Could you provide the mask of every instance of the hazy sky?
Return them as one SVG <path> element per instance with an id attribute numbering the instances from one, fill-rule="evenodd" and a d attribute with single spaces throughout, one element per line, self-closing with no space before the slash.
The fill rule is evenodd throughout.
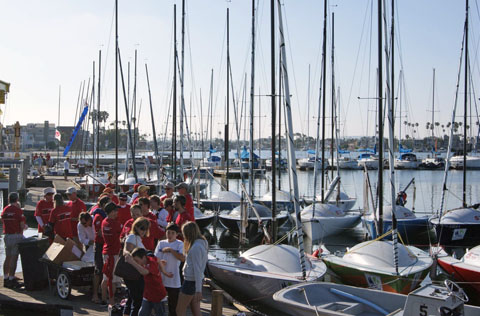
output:
<path id="1" fill-rule="evenodd" d="M 1 20 L 0 79 L 11 83 L 11 88 L 1 121 L 5 124 L 51 121 L 57 123 L 58 95 L 61 84 L 61 112 L 60 125 L 73 125 L 80 84 L 92 77 L 92 62 L 98 59 L 98 51 L 102 49 L 102 90 L 101 107 L 110 113 L 110 120 L 114 118 L 114 0 L 66 0 L 28 0 L 14 1 L 0 0 Z M 431 118 L 432 88 L 432 69 L 436 68 L 436 120 L 445 123 L 449 120 L 454 97 L 465 15 L 465 2 L 460 0 L 399 0 L 396 9 L 396 89 L 400 68 L 404 75 L 404 92 L 399 98 L 402 104 L 402 121 L 418 122 L 420 135 L 425 136 L 425 122 Z M 206 128 L 211 68 L 214 72 L 214 113 L 213 124 L 214 136 L 223 129 L 226 87 L 225 57 L 226 11 L 230 8 L 230 47 L 235 96 L 240 106 L 243 99 L 243 80 L 247 73 L 247 101 L 249 97 L 250 69 L 251 0 L 186 0 L 185 96 L 187 116 L 192 116 L 193 132 L 200 132 L 200 89 L 202 94 L 204 132 Z M 335 67 L 336 89 L 340 89 L 342 135 L 373 135 L 375 100 L 357 100 L 376 96 L 377 36 L 376 0 L 329 0 L 329 8 L 327 96 L 330 104 L 331 84 L 331 13 L 335 12 Z M 164 133 L 172 88 L 173 5 L 177 3 L 178 47 L 180 55 L 181 41 L 181 1 L 165 0 L 147 0 L 131 1 L 119 0 L 119 40 L 125 77 L 129 60 L 133 71 L 134 50 L 138 48 L 138 90 L 137 105 L 141 104 L 140 129 L 151 135 L 151 125 L 144 63 L 148 63 L 157 133 Z M 320 74 L 322 37 L 323 1 L 301 0 L 282 0 L 285 24 L 294 125 L 297 132 L 315 134 Z M 256 94 L 268 94 L 270 90 L 270 1 L 257 0 Z M 474 85 L 480 73 L 477 55 L 479 42 L 478 25 L 480 11 L 476 0 L 470 0 L 470 53 Z M 270 132 L 270 101 L 266 96 L 255 97 L 256 115 L 261 101 L 261 134 L 266 137 Z M 119 98 L 120 120 L 126 116 L 120 80 Z M 311 64 L 310 97 L 310 115 L 308 120 L 308 70 Z M 259 125 L 257 116 L 255 124 L 257 138 Z M 232 101 L 230 120 L 234 122 Z"/>

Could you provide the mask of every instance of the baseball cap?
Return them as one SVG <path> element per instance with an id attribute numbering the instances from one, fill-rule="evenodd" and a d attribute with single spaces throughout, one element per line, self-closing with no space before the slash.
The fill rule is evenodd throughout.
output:
<path id="1" fill-rule="evenodd" d="M 51 187 L 48 187 L 44 189 L 43 192 L 44 195 L 50 194 L 54 194 L 56 193 L 55 189 Z"/>
<path id="2" fill-rule="evenodd" d="M 138 189 L 141 185 L 141 183 L 136 183 L 133 187 L 134 191 L 137 191 L 138 193 Z"/>
<path id="3" fill-rule="evenodd" d="M 69 187 L 68 189 L 67 187 L 66 194 L 70 194 L 78 192 L 77 191 L 75 187 Z"/>
<path id="4" fill-rule="evenodd" d="M 188 189 L 189 185 L 187 183 L 183 182 L 179 184 L 175 187 L 178 189 L 184 188 L 182 189 Z"/>
<path id="5" fill-rule="evenodd" d="M 147 191 L 149 190 L 149 186 L 143 185 L 141 185 L 139 186 L 137 191 L 140 192 Z"/>
<path id="6" fill-rule="evenodd" d="M 123 192 L 118 195 L 119 199 L 128 199 L 128 195 L 125 193 Z"/>
<path id="7" fill-rule="evenodd" d="M 165 182 L 164 188 L 168 188 L 173 189 L 175 188 L 175 185 L 171 182 L 167 182 L 166 184 Z"/>

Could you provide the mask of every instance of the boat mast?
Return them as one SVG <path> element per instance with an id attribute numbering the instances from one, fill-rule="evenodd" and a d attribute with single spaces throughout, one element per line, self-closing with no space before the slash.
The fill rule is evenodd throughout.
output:
<path id="1" fill-rule="evenodd" d="M 469 62 L 468 55 L 468 25 L 469 15 L 468 17 L 469 9 L 469 2 L 470 1 L 466 0 L 466 9 L 465 32 L 465 58 L 464 91 L 464 127 L 463 154 L 463 188 L 462 197 L 463 207 L 465 208 L 467 207 L 466 198 L 466 194 L 467 172 L 466 174 L 467 166 L 467 114 L 468 92 L 468 74 L 469 70 L 468 66 Z"/>
<path id="2" fill-rule="evenodd" d="M 226 119 L 224 131 L 224 152 L 226 167 L 226 185 L 225 185 L 227 192 L 229 189 L 229 184 L 228 180 L 229 176 L 229 89 L 230 79 L 229 70 L 230 72 L 229 65 L 230 60 L 229 49 L 229 8 L 227 8 L 227 73 L 227 79 L 226 84 L 227 82 L 226 107 Z"/>
<path id="3" fill-rule="evenodd" d="M 173 89 L 173 109 L 172 113 L 173 117 L 172 124 L 172 156 L 173 178 L 175 182 L 177 178 L 177 171 L 176 158 L 177 148 L 176 146 L 177 142 L 176 137 L 177 139 L 177 133 L 176 135 L 177 129 L 177 61 L 178 57 L 177 46 L 177 33 L 176 10 L 176 4 L 174 4 L 174 58 Z"/>
<path id="4" fill-rule="evenodd" d="M 378 204 L 379 214 L 379 218 L 377 230 L 377 235 L 379 236 L 383 234 L 383 165 L 383 87 L 382 82 L 383 84 L 382 45 L 382 11 L 382 0 L 378 0 L 378 101 L 378 138 L 379 136 L 378 145 L 378 159 L 379 163 L 378 172 L 378 180 L 377 189 L 379 201 Z M 392 200 L 392 205 L 394 202 Z"/>
<path id="5" fill-rule="evenodd" d="M 391 19 L 391 55 L 390 53 L 391 61 L 391 81 L 389 85 L 387 85 L 387 92 L 390 93 L 390 100 L 387 100 L 388 108 L 389 134 L 389 163 L 391 196 L 392 216 L 392 231 L 393 251 L 395 271 L 398 276 L 398 250 L 397 245 L 398 241 L 397 220 L 395 215 L 396 205 L 395 179 L 394 158 L 394 99 L 395 101 L 394 92 L 394 0 L 392 0 L 391 5 L 392 14 Z"/>
<path id="6" fill-rule="evenodd" d="M 153 137 L 154 145 L 154 149 L 156 157 L 157 165 L 157 169 L 156 167 L 157 173 L 157 185 L 159 188 L 160 184 L 160 161 L 159 157 L 157 140 L 156 135 L 155 123 L 153 109 L 151 93 L 150 86 L 147 63 L 145 66 L 146 74 L 148 89 L 149 96 L 152 128 Z"/>
<path id="7" fill-rule="evenodd" d="M 299 248 L 302 273 L 302 278 L 306 279 L 306 269 L 304 249 L 303 238 L 303 231 L 301 221 L 299 198 L 298 181 L 296 171 L 296 164 L 295 149 L 293 139 L 293 130 L 292 115 L 289 85 L 287 66 L 286 52 L 283 28 L 283 24 L 282 17 L 280 0 L 278 0 L 278 13 L 280 36 L 279 35 L 282 66 L 282 72 L 284 79 L 285 99 L 285 119 L 288 136 L 287 146 L 289 175 L 291 184 L 293 189 L 294 207 L 296 219 L 295 223 L 298 236 L 298 244 Z"/>
<path id="8" fill-rule="evenodd" d="M 271 145 L 271 152 L 272 160 L 271 171 L 272 177 L 271 181 L 272 207 L 272 233 L 273 242 L 277 241 L 276 240 L 276 231 L 277 227 L 276 218 L 276 167 L 275 151 L 276 147 L 275 141 L 276 121 L 276 106 L 275 75 L 275 69 L 276 65 L 275 60 L 275 0 L 271 0 L 271 4 L 270 8 L 271 14 L 271 120 L 272 124 L 271 131 L 272 136 L 271 137 L 272 144 Z M 280 15 L 281 7 L 279 2 L 278 6 L 279 16 L 280 20 Z"/>
<path id="9" fill-rule="evenodd" d="M 98 168 L 100 159 L 99 157 L 100 147 L 100 118 L 101 118 L 100 114 L 100 110 L 101 90 L 101 50 L 99 50 L 99 57 L 98 78 L 98 82 L 97 103 L 97 136 L 96 134 L 97 140 L 97 155 L 96 159 L 95 168 Z M 94 173 L 95 177 L 98 174 Z"/>
<path id="10" fill-rule="evenodd" d="M 59 129 L 60 123 L 60 115 L 61 97 L 61 85 L 59 85 L 59 91 L 58 108 L 58 116 L 57 125 L 57 129 L 60 133 Z M 60 146 L 60 140 L 58 140 L 57 149 L 57 164 L 60 160 L 59 148 Z"/>
<path id="11" fill-rule="evenodd" d="M 325 203 L 324 199 L 325 179 L 324 175 L 325 171 L 325 133 L 326 111 L 326 51 L 327 29 L 327 0 L 324 0 L 324 15 L 323 38 L 323 43 L 322 56 L 323 60 L 322 79 L 323 80 L 322 85 L 323 85 L 322 92 L 322 142 L 321 175 L 321 203 Z M 316 169 L 317 162 L 317 155 L 316 154 L 314 165 Z"/>
<path id="12" fill-rule="evenodd" d="M 254 119 L 254 102 L 255 94 L 254 96 L 255 73 L 255 0 L 252 0 L 252 39 L 251 62 L 251 70 L 250 103 L 250 153 L 249 158 L 250 168 L 249 191 L 249 195 L 253 198 L 254 180 Z"/>
<path id="13" fill-rule="evenodd" d="M 331 164 L 331 178 L 333 182 L 334 176 L 334 139 L 335 117 L 335 89 L 334 66 L 334 14 L 332 11 L 332 36 L 331 59 L 331 113 L 331 140 L 330 144 Z M 337 157 L 337 165 L 338 163 L 338 155 Z"/>
<path id="14" fill-rule="evenodd" d="M 306 146 L 308 151 L 309 147 L 309 143 L 310 145 L 309 138 L 309 131 L 310 113 L 310 97 L 311 93 L 310 90 L 311 74 L 310 69 L 311 67 L 309 63 L 308 68 L 308 85 L 307 104 L 307 139 L 308 145 Z M 304 141 L 304 145 L 305 147 L 305 143 Z"/>
<path id="15" fill-rule="evenodd" d="M 115 54 L 115 184 L 118 184 L 118 149 L 119 144 L 118 131 L 118 54 L 119 50 L 118 43 L 118 0 L 115 0 L 115 43 L 116 47 Z M 119 190 L 118 185 L 114 186 L 117 193 Z"/>
<path id="16" fill-rule="evenodd" d="M 435 142 L 434 127 L 435 129 L 434 120 L 434 114 L 435 106 L 434 108 L 435 100 L 435 68 L 433 68 L 433 74 L 432 93 L 432 119 L 431 123 L 432 135 L 432 139 L 433 145 L 432 148 L 434 148 L 433 146 L 435 146 Z M 436 152 L 436 150 L 433 151 Z M 436 157 L 436 154 L 435 155 Z"/>
<path id="17" fill-rule="evenodd" d="M 184 119 L 185 104 L 184 93 L 184 83 L 185 79 L 184 66 L 184 62 L 185 58 L 184 57 L 185 35 L 185 0 L 182 0 L 182 29 L 181 64 L 181 76 L 180 80 L 181 96 L 180 122 L 180 176 L 183 182 L 184 171 L 183 150 L 183 145 L 184 133 L 183 129 Z"/>
<path id="18" fill-rule="evenodd" d="M 96 125 L 94 112 L 95 106 L 95 61 L 93 61 L 93 65 L 92 88 L 92 98 L 91 105 L 92 111 L 91 109 L 92 119 L 92 131 L 93 135 L 92 144 L 92 163 L 94 174 L 95 176 L 96 174 L 95 158 L 96 154 L 96 143 L 95 145 L 96 139 L 95 135 L 96 129 Z M 87 142 L 88 144 L 88 139 Z"/>

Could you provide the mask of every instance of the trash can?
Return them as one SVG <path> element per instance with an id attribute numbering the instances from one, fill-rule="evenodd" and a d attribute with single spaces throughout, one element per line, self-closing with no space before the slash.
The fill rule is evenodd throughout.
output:
<path id="1" fill-rule="evenodd" d="M 50 246 L 49 238 L 30 237 L 25 239 L 18 244 L 23 273 L 23 277 L 26 290 L 32 291 L 33 290 L 40 290 L 44 288 L 48 285 L 48 277 L 44 263 L 40 262 L 39 260 Z"/>

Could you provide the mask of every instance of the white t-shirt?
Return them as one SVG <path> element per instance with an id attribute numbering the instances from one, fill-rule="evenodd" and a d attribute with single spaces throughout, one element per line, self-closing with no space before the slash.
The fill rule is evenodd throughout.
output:
<path id="1" fill-rule="evenodd" d="M 145 248 L 142 242 L 141 236 L 133 234 L 129 234 L 126 239 L 125 242 L 125 248 L 127 243 L 133 244 L 135 248 Z"/>
<path id="2" fill-rule="evenodd" d="M 69 170 L 70 169 L 69 166 L 70 168 L 70 163 L 66 160 L 64 162 L 64 168 L 65 170 Z"/>
<path id="3" fill-rule="evenodd" d="M 181 262 L 171 253 L 163 253 L 162 249 L 166 247 L 170 247 L 171 248 L 179 253 L 183 253 L 183 242 L 179 240 L 176 240 L 170 243 L 168 240 L 160 240 L 155 250 L 155 256 L 160 260 L 166 260 L 166 266 L 165 268 L 166 272 L 172 272 L 174 277 L 170 278 L 162 274 L 162 280 L 165 287 L 176 288 L 181 288 L 179 267 Z"/>
<path id="4" fill-rule="evenodd" d="M 158 212 L 157 217 L 157 221 L 158 225 L 165 229 L 168 223 L 167 220 L 166 220 L 169 213 L 168 212 L 166 209 L 162 209 Z"/>

